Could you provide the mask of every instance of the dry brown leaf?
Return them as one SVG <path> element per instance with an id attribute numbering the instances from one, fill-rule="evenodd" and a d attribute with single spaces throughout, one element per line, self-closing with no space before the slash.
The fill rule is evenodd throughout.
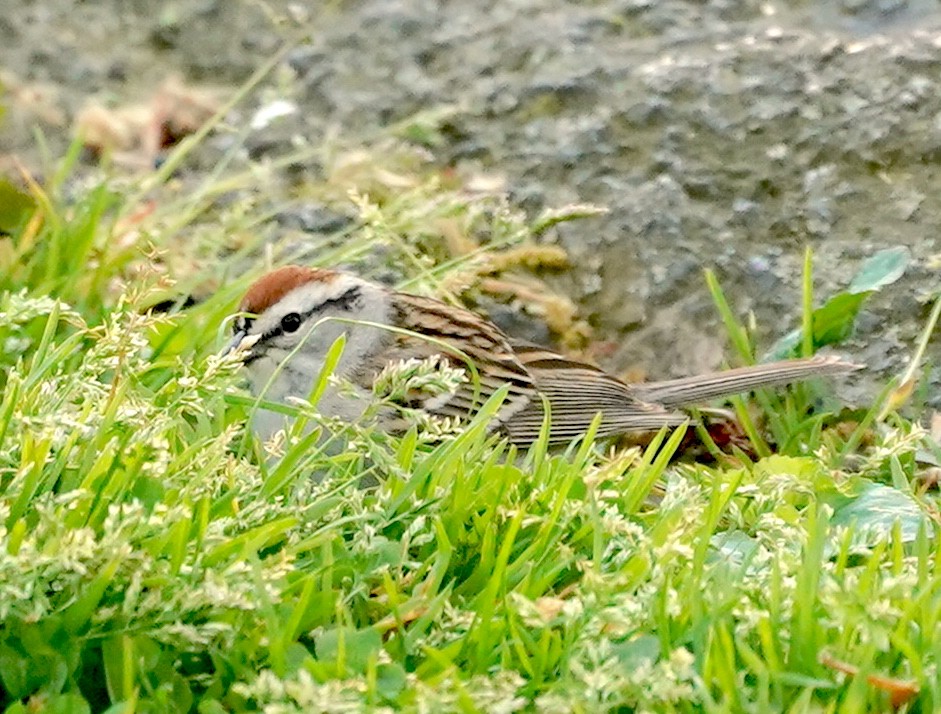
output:
<path id="1" fill-rule="evenodd" d="M 890 702 L 893 709 L 897 709 L 906 704 L 919 694 L 920 690 L 916 681 L 895 678 L 882 675 L 871 674 L 867 676 L 866 680 L 874 688 L 889 693 Z M 858 676 L 859 668 L 849 663 L 834 658 L 825 654 L 821 656 L 820 661 L 823 665 L 853 677 Z"/>
<path id="2" fill-rule="evenodd" d="M 220 107 L 220 90 L 185 85 L 178 77 L 168 77 L 147 101 L 127 104 L 116 107 L 108 107 L 96 102 L 89 102 L 77 115 L 74 123 L 76 133 L 87 147 L 98 154 L 111 153 L 118 164 L 138 168 L 151 168 L 161 150 L 176 143 L 202 126 Z"/>

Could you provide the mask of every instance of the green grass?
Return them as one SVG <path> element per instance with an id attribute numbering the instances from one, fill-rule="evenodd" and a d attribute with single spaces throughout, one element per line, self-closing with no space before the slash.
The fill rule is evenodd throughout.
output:
<path id="1" fill-rule="evenodd" d="M 863 414 L 859 429 L 829 430 L 814 387 L 735 402 L 759 459 L 741 453 L 716 467 L 671 461 L 684 432 L 661 433 L 647 448 L 613 452 L 588 440 L 558 454 L 538 444 L 523 454 L 486 433 L 486 410 L 473 424 L 432 440 L 426 427 L 392 439 L 362 423 L 343 426 L 344 448 L 318 444 L 319 416 L 302 405 L 286 407 L 315 428 L 267 445 L 254 444 L 245 423 L 254 401 L 242 391 L 237 364 L 219 358 L 231 312 L 250 277 L 244 262 L 265 236 L 251 204 L 210 211 L 216 183 L 184 196 L 167 189 L 150 205 L 131 186 L 93 185 L 69 202 L 60 196 L 64 175 L 45 188 L 37 186 L 0 248 L 0 701 L 9 712 L 438 711 L 442 712 L 755 711 L 853 711 L 886 709 L 891 697 L 873 676 L 901 680 L 915 691 L 901 706 L 917 712 L 941 707 L 941 579 L 936 498 L 918 485 L 926 457 L 939 449 L 915 423 L 882 410 L 890 392 Z M 529 221 L 498 198 L 471 196 L 425 167 L 413 168 L 413 188 L 353 194 L 361 216 L 356 228 L 323 244 L 311 263 L 352 262 L 381 249 L 411 289 L 473 299 L 478 277 L 534 251 L 511 252 L 554 222 L 592 212 L 577 206 Z M 709 283 L 741 359 L 751 361 L 758 352 L 713 278 Z M 206 287 L 218 289 L 195 307 L 169 315 L 150 315 L 144 308 L 157 300 Z M 799 351 L 820 347 L 808 256 Z M 479 245 L 459 257 L 446 251 L 443 224 Z M 291 258 L 277 242 L 266 254 L 274 261 Z M 228 190 L 251 182 L 246 176 L 226 179 Z"/>

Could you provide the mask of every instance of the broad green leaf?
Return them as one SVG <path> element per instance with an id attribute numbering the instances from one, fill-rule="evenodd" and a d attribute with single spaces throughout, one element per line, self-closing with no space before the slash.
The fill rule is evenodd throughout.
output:
<path id="1" fill-rule="evenodd" d="M 904 274 L 911 257 L 909 249 L 903 245 L 879 251 L 865 261 L 848 286 L 847 291 L 853 293 L 871 292 L 879 289 L 896 281 Z"/>
<path id="2" fill-rule="evenodd" d="M 381 664 L 377 667 L 376 688 L 385 701 L 393 702 L 406 687 L 408 683 L 406 672 L 399 664 L 393 662 Z"/>
<path id="3" fill-rule="evenodd" d="M 742 530 L 731 530 L 717 533 L 711 538 L 710 543 L 714 550 L 709 554 L 708 562 L 722 561 L 739 566 L 746 566 L 758 551 L 758 542 Z"/>
<path id="4" fill-rule="evenodd" d="M 12 234 L 23 226 L 36 205 L 32 196 L 18 188 L 7 179 L 0 177 L 0 234 L 7 233 Z"/>
<path id="5" fill-rule="evenodd" d="M 813 346 L 815 350 L 825 346 L 839 343 L 850 336 L 863 303 L 875 291 L 898 280 L 904 273 L 910 258 L 910 252 L 904 246 L 881 250 L 866 260 L 846 290 L 831 297 L 820 307 L 814 310 L 812 318 L 813 330 Z M 788 333 L 777 341 L 764 357 L 765 362 L 796 356 L 803 341 L 802 329 L 797 329 Z"/>
<path id="6" fill-rule="evenodd" d="M 813 318 L 814 346 L 816 348 L 840 342 L 850 336 L 857 316 L 862 304 L 871 293 L 841 293 L 831 298 L 820 308 L 814 311 Z"/>
<path id="7" fill-rule="evenodd" d="M 878 483 L 861 480 L 863 485 L 854 496 L 835 506 L 831 522 L 832 527 L 852 527 L 854 531 L 853 541 L 860 545 L 873 543 L 890 536 L 896 523 L 899 523 L 903 540 L 909 542 L 915 539 L 920 528 L 930 528 L 930 523 L 927 516 L 912 497 L 895 488 Z"/>
<path id="8" fill-rule="evenodd" d="M 48 700 L 42 710 L 44 712 L 48 714 L 90 714 L 91 709 L 88 703 L 80 694 L 72 693 L 64 693 L 53 697 Z"/>
<path id="9" fill-rule="evenodd" d="M 360 673 L 364 672 L 371 657 L 377 654 L 382 646 L 382 639 L 378 629 L 368 628 L 359 630 L 351 627 L 337 627 L 325 631 L 315 639 L 316 656 L 318 661 L 335 663 L 349 671 Z"/>
<path id="10" fill-rule="evenodd" d="M 6 644 L 0 644 L 0 680 L 6 693 L 15 698 L 22 698 L 28 696 L 31 692 L 31 688 L 36 685 L 32 678 L 31 669 L 31 660 L 18 650 Z"/>
<path id="11" fill-rule="evenodd" d="M 659 639 L 651 635 L 640 635 L 628 641 L 615 646 L 614 653 L 625 671 L 633 671 L 645 667 L 652 667 L 660 657 L 661 647 Z"/>

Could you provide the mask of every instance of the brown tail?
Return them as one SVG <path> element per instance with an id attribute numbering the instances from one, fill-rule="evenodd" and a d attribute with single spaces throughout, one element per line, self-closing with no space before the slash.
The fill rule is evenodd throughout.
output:
<path id="1" fill-rule="evenodd" d="M 848 362 L 834 356 L 787 360 L 701 375 L 657 382 L 634 384 L 632 388 L 639 399 L 670 408 L 689 406 L 716 398 L 745 392 L 758 388 L 787 384 L 820 376 L 834 375 L 861 369 L 861 365 Z"/>

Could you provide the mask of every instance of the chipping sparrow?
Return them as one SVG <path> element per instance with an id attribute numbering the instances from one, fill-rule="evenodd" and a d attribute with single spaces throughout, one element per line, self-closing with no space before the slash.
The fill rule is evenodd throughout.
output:
<path id="1" fill-rule="evenodd" d="M 234 326 L 235 336 L 230 348 L 241 354 L 249 375 L 251 391 L 269 401 L 282 402 L 289 397 L 308 398 L 330 348 L 343 333 L 347 342 L 333 373 L 355 385 L 355 394 L 329 383 L 316 406 L 322 414 L 352 421 L 362 414 L 371 397 L 372 381 L 385 366 L 403 359 L 442 356 L 456 367 L 471 362 L 470 377 L 452 394 L 418 395 L 406 405 L 440 416 L 467 418 L 498 388 L 508 384 L 509 393 L 492 424 L 516 444 L 528 445 L 538 437 L 544 420 L 544 399 L 550 408 L 550 440 L 564 442 L 584 434 L 599 411 L 602 415 L 598 436 L 604 437 L 680 424 L 689 417 L 677 408 L 757 388 L 850 371 L 858 367 L 833 356 L 790 360 L 665 381 L 629 385 L 598 368 L 531 344 L 513 341 L 496 326 L 473 312 L 430 298 L 398 292 L 347 273 L 288 265 L 257 279 L 244 296 Z M 285 416 L 258 409 L 252 427 L 265 440 L 285 425 Z M 399 416 L 388 413 L 380 417 L 389 431 L 402 426 Z"/>

